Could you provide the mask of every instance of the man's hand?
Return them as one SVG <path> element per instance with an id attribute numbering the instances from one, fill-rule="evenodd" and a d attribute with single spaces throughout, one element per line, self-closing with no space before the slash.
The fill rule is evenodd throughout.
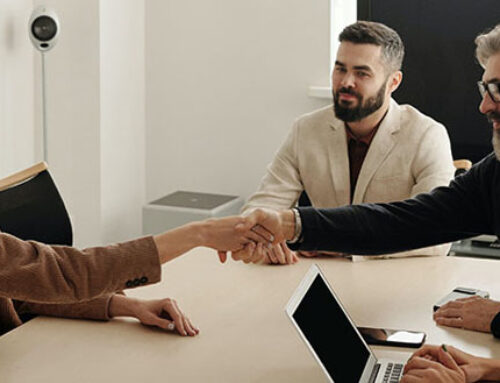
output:
<path id="1" fill-rule="evenodd" d="M 109 317 L 126 316 L 135 317 L 144 325 L 151 326 L 155 326 L 168 331 L 172 331 L 177 330 L 178 333 L 184 336 L 194 336 L 199 333 L 199 329 L 194 326 L 189 319 L 179 308 L 176 301 L 170 298 L 154 300 L 143 300 L 131 298 L 123 295 L 116 294 L 111 299 L 109 306 Z"/>
<path id="2" fill-rule="evenodd" d="M 295 218 L 292 210 L 277 211 L 264 208 L 258 208 L 243 216 L 246 220 L 244 227 L 252 226 L 254 231 L 272 233 L 272 241 L 273 247 L 269 242 L 267 245 L 263 244 L 248 243 L 241 250 L 232 252 L 232 256 L 233 260 L 241 260 L 246 263 L 280 263 L 285 264 L 289 260 L 294 263 L 297 258 L 286 246 L 285 240 L 289 240 L 293 237 L 295 230 Z M 220 252 L 219 255 L 222 259 Z"/>
<path id="3" fill-rule="evenodd" d="M 225 262 L 227 255 L 227 251 L 231 251 L 234 260 L 241 260 L 247 263 L 258 263 L 264 261 L 275 261 L 281 263 L 286 263 L 288 258 L 293 262 L 294 257 L 291 253 L 288 248 L 284 249 L 279 243 L 292 238 L 295 230 L 295 218 L 292 210 L 287 210 L 278 212 L 270 209 L 257 208 L 248 214 L 242 217 L 235 227 L 240 237 L 236 240 L 235 245 L 239 245 L 239 248 L 235 248 L 218 251 L 221 262 Z M 271 244 L 275 245 L 273 250 Z"/>
<path id="4" fill-rule="evenodd" d="M 442 346 L 425 345 L 414 353 L 405 367 L 404 372 L 408 372 L 417 362 L 412 361 L 416 358 L 424 359 L 438 363 L 445 353 L 449 354 L 464 373 L 466 382 L 470 383 L 486 379 L 490 380 L 492 377 L 488 374 L 495 369 L 493 366 L 495 361 L 477 357 L 464 352 L 451 346 L 446 346 L 447 352 L 444 352 Z"/>
<path id="5" fill-rule="evenodd" d="M 203 245 L 217 250 L 222 263 L 226 261 L 228 251 L 235 251 L 242 250 L 245 246 L 251 242 L 268 244 L 274 241 L 274 237 L 272 233 L 261 226 L 256 225 L 255 220 L 248 217 L 235 216 L 218 219 L 210 219 L 202 222 L 202 227 Z"/>
<path id="6" fill-rule="evenodd" d="M 274 241 L 275 237 L 270 230 L 267 230 L 257 224 L 256 217 L 251 217 L 234 216 L 217 219 L 210 219 L 203 221 L 193 222 L 154 236 L 153 239 L 158 252 L 160 263 L 165 263 L 175 258 L 196 247 L 201 246 L 209 247 L 218 251 L 221 262 L 226 260 L 228 251 L 235 251 L 243 249 L 245 245 L 251 242 L 268 244 Z M 272 221 L 265 215 L 257 217 L 267 223 Z"/>
<path id="7" fill-rule="evenodd" d="M 295 252 L 289 249 L 285 241 L 284 241 L 277 244 L 273 245 L 269 248 L 265 249 L 266 256 L 265 257 L 263 263 L 270 264 L 278 264 L 285 265 L 298 263 L 299 259 Z"/>
<path id="8" fill-rule="evenodd" d="M 278 264 L 292 264 L 297 263 L 299 259 L 296 254 L 287 247 L 286 242 L 282 242 L 271 246 L 247 246 L 242 250 L 237 252 L 233 252 L 232 255 L 233 260 L 241 260 L 246 263 L 255 263 Z"/>
<path id="9" fill-rule="evenodd" d="M 253 210 L 245 216 L 247 223 L 253 226 L 259 226 L 264 228 L 274 236 L 273 244 L 292 239 L 295 232 L 295 218 L 292 210 L 287 210 L 277 211 L 265 208 L 258 208 Z"/>
<path id="10" fill-rule="evenodd" d="M 497 313 L 500 312 L 500 302 L 475 296 L 476 297 L 464 298 L 449 302 L 442 306 L 435 312 L 433 317 L 437 324 L 446 326 L 455 327 L 484 332 L 490 332 L 490 326 L 491 322 Z"/>
<path id="11" fill-rule="evenodd" d="M 464 371 L 460 368 L 455 360 L 449 352 L 445 351 L 445 346 L 426 346 L 415 353 L 408 361 L 404 369 L 404 375 L 400 382 L 403 383 L 460 383 L 473 382 L 467 380 Z"/>

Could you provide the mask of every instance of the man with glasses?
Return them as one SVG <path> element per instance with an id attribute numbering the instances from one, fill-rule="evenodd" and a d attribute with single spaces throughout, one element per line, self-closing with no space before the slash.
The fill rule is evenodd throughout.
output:
<path id="1" fill-rule="evenodd" d="M 328 250 L 366 254 L 394 252 L 458 240 L 480 234 L 491 234 L 500 235 L 500 23 L 490 31 L 476 38 L 476 56 L 484 71 L 482 78 L 478 85 L 483 98 L 479 109 L 493 125 L 493 152 L 467 172 L 455 178 L 448 187 L 439 187 L 430 192 L 405 201 L 382 204 L 370 204 L 347 206 L 335 209 L 297 208 L 278 212 L 262 209 L 253 213 L 258 215 L 257 222 L 275 234 L 276 240 L 285 239 L 291 249 L 312 250 Z M 457 382 L 500 381 L 500 360 L 496 360 L 474 357 L 451 347 L 426 346 L 414 354 L 405 368 L 404 383 Z M 450 326 L 482 331 L 492 331 L 495 336 L 500 336 L 500 302 L 484 299 L 473 298 L 449 303 L 435 313 L 436 323 Z M 243 251 L 232 255 L 238 259 L 257 262 L 264 257 L 264 253 L 257 251 L 263 247 L 250 244 Z"/>

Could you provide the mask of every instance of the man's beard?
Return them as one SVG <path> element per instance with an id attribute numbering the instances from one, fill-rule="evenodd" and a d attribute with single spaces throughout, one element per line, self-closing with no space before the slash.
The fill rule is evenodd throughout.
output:
<path id="1" fill-rule="evenodd" d="M 500 161 L 500 131 L 495 129 L 493 129 L 493 131 L 492 142 L 496 158 Z M 487 115 L 487 117 L 489 122 L 493 124 L 493 120 L 500 120 L 500 114 L 498 113 L 492 112 Z"/>
<path id="2" fill-rule="evenodd" d="M 345 122 L 350 122 L 359 121 L 377 111 L 384 104 L 385 90 L 385 82 L 380 88 L 375 96 L 368 98 L 363 104 L 363 97 L 352 89 L 350 88 L 341 88 L 333 94 L 334 106 L 334 110 L 336 117 Z M 339 95 L 341 92 L 355 96 L 357 98 L 358 102 L 357 106 L 353 108 L 346 107 L 340 104 L 339 99 Z"/>

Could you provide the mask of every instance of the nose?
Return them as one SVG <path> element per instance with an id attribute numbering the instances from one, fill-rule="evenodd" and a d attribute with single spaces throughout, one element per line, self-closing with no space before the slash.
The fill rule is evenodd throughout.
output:
<path id="1" fill-rule="evenodd" d="M 479 106 L 479 109 L 482 114 L 486 114 L 496 109 L 497 104 L 492 100 L 489 94 L 490 93 L 486 93 L 483 98 Z"/>
<path id="2" fill-rule="evenodd" d="M 354 74 L 347 72 L 349 73 L 345 73 L 341 80 L 341 86 L 347 88 L 354 87 L 355 85 L 355 79 L 353 75 Z"/>

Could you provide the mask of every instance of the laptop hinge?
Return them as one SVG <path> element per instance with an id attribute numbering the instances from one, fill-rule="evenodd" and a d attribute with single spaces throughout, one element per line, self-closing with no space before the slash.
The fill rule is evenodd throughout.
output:
<path id="1" fill-rule="evenodd" d="M 381 364 L 380 363 L 376 363 L 374 367 L 371 374 L 369 381 L 369 383 L 374 383 L 377 377 L 379 369 L 380 369 Z"/>

